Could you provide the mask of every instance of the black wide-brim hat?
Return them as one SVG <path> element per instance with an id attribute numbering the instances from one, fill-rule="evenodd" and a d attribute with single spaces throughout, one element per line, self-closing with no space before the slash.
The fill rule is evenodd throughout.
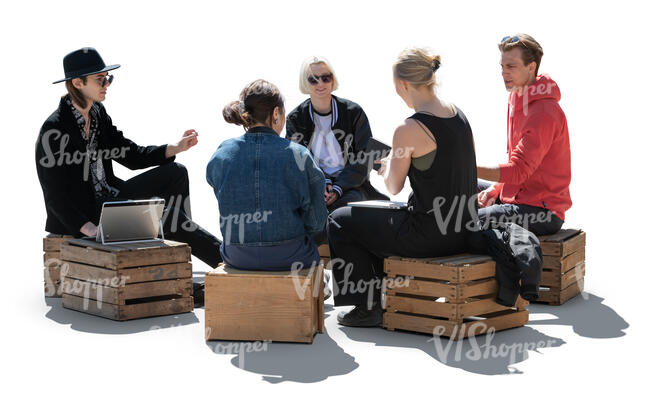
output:
<path id="1" fill-rule="evenodd" d="M 54 84 L 73 79 L 116 69 L 121 66 L 118 64 L 106 66 L 103 60 L 99 54 L 94 48 L 87 47 L 72 52 L 65 56 L 63 60 L 63 65 L 65 74 L 65 78 L 52 82 Z"/>

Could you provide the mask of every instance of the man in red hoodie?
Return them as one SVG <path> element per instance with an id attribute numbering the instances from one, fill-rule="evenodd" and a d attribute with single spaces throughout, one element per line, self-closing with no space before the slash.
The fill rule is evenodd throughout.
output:
<path id="1" fill-rule="evenodd" d="M 505 37 L 500 43 L 502 74 L 506 88 L 510 92 L 507 124 L 508 134 L 508 162 L 495 167 L 478 167 L 478 187 L 479 219 L 484 222 L 495 221 L 513 221 L 538 235 L 552 234 L 560 230 L 565 218 L 565 213 L 572 204 L 569 189 L 571 174 L 570 145 L 566 118 L 558 102 L 561 96 L 558 85 L 546 75 L 537 75 L 543 53 L 542 48 L 534 38 L 525 34 Z"/>

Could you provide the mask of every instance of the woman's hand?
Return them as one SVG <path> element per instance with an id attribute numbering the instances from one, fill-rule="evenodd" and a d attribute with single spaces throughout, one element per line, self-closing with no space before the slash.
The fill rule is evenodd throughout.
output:
<path id="1" fill-rule="evenodd" d="M 388 156 L 379 160 L 375 160 L 374 163 L 380 163 L 381 167 L 377 170 L 378 175 L 379 175 L 383 177 L 387 171 L 389 162 L 392 157 L 392 151 L 390 152 Z"/>

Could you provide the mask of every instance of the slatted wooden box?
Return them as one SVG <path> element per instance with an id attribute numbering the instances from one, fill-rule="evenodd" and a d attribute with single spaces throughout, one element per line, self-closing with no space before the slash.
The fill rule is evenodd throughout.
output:
<path id="1" fill-rule="evenodd" d="M 543 255 L 543 266 L 542 279 L 540 285 L 540 297 L 536 302 L 543 302 L 553 305 L 561 305 L 584 290 L 585 263 L 586 233 L 578 229 L 564 229 L 555 234 L 539 237 Z"/>
<path id="2" fill-rule="evenodd" d="M 145 242 L 107 245 L 84 239 L 72 239 L 64 242 L 61 247 L 61 256 L 67 274 L 63 280 L 63 290 L 62 301 L 65 308 L 71 309 L 119 321 L 188 312 L 193 311 L 191 250 L 187 244 L 173 241 Z"/>
<path id="3" fill-rule="evenodd" d="M 519 298 L 514 308 L 507 307 L 496 303 L 497 282 L 495 278 L 495 263 L 489 256 L 467 255 L 421 259 L 414 258 L 390 257 L 384 260 L 384 269 L 386 276 L 385 312 L 383 318 L 383 327 L 389 330 L 399 329 L 449 337 L 452 341 L 486 333 L 491 329 L 495 331 L 522 326 L 528 322 L 527 301 Z"/>
<path id="4" fill-rule="evenodd" d="M 324 267 L 329 269 L 328 265 L 331 260 L 329 245 L 327 244 L 323 244 L 325 245 L 321 245 L 318 247 L 319 253 L 319 255 L 324 266 Z"/>
<path id="5" fill-rule="evenodd" d="M 62 292 L 61 281 L 62 277 L 61 268 L 61 260 L 60 251 L 62 243 L 67 239 L 72 238 L 68 236 L 56 236 L 50 235 L 43 238 L 43 247 L 44 277 L 44 292 L 46 297 L 61 297 Z"/>
<path id="6" fill-rule="evenodd" d="M 324 333 L 323 278 L 323 265 L 310 269 L 304 269 L 298 272 L 284 271 L 244 271 L 223 264 L 207 272 L 205 278 L 205 340 L 250 340 L 312 343 L 315 333 Z"/>

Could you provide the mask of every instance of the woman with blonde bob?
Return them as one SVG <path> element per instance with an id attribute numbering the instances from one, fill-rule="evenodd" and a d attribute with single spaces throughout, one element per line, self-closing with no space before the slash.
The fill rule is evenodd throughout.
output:
<path id="1" fill-rule="evenodd" d="M 371 199 L 389 199 L 372 187 L 368 179 L 373 163 L 372 158 L 366 157 L 364 151 L 372 134 L 367 117 L 362 108 L 354 102 L 331 95 L 338 87 L 338 78 L 331 63 L 323 57 L 313 56 L 306 59 L 301 66 L 299 82 L 300 91 L 310 97 L 296 107 L 287 117 L 286 130 L 287 138 L 308 148 L 326 177 L 326 186 L 324 198 L 330 212 L 350 202 Z"/>
<path id="2" fill-rule="evenodd" d="M 460 109 L 436 96 L 436 73 L 442 63 L 440 57 L 425 49 L 412 48 L 402 51 L 393 67 L 393 75 L 396 92 L 415 113 L 396 129 L 393 136 L 391 156 L 381 160 L 382 166 L 379 171 L 389 192 L 395 195 L 401 191 L 408 176 L 413 191 L 408 201 L 408 208 L 403 210 L 354 207 L 342 207 L 331 214 L 327 227 L 334 279 L 337 285 L 334 289 L 335 305 L 355 305 L 353 310 L 338 314 L 338 322 L 347 326 L 380 326 L 382 319 L 380 297 L 384 258 L 390 256 L 419 257 L 432 257 L 456 254 L 466 250 L 466 239 L 476 215 L 476 165 L 472 133 L 469 123 Z"/>

